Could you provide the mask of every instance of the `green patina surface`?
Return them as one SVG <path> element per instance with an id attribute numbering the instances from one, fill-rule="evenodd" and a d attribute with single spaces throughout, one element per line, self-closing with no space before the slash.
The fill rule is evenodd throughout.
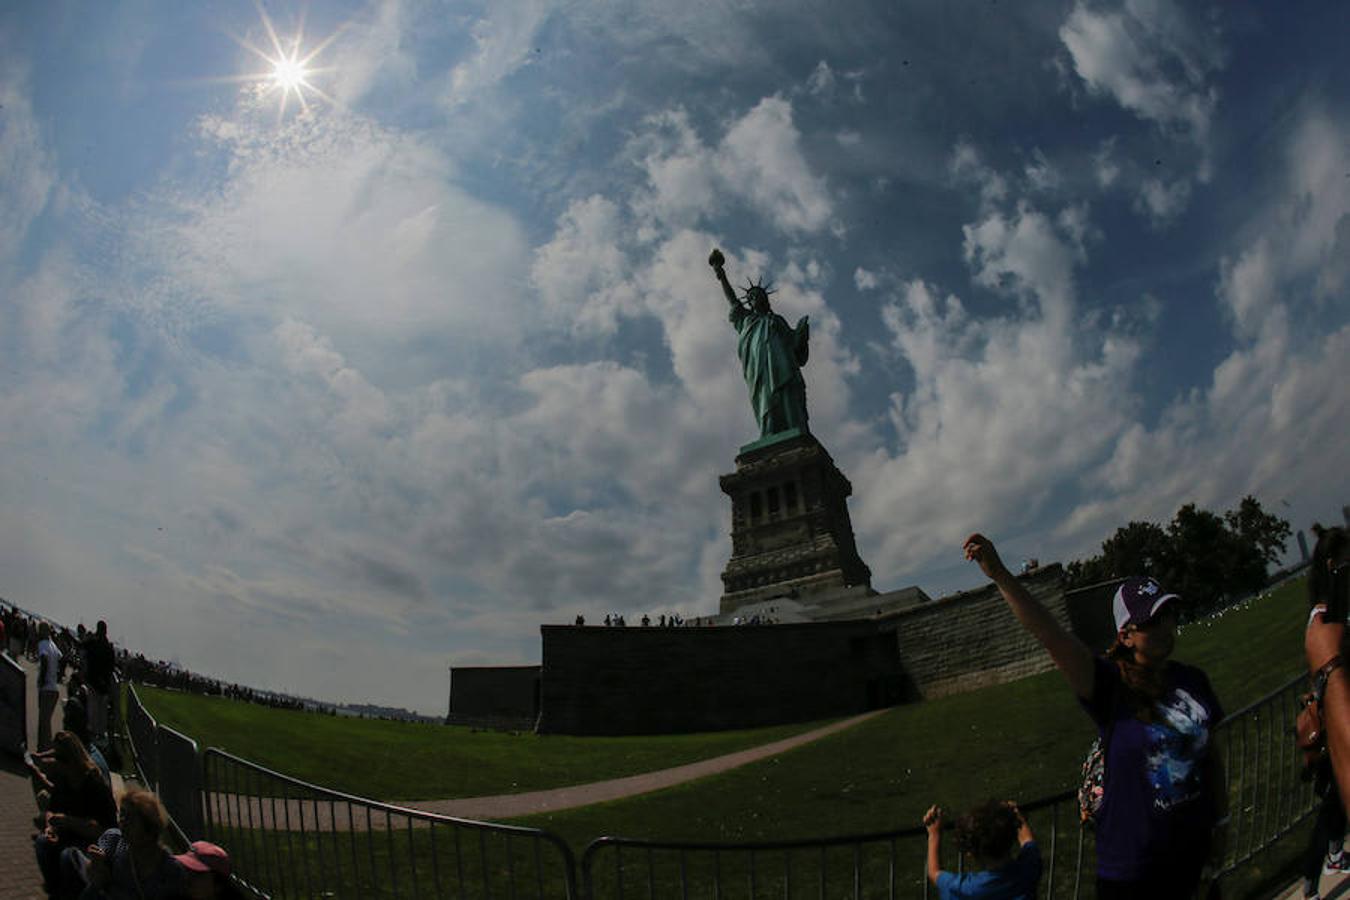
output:
<path id="1" fill-rule="evenodd" d="M 767 448 L 792 439 L 804 436 L 809 432 L 802 428 L 790 428 L 785 430 L 771 434 L 741 446 L 737 452 L 741 455 Z"/>

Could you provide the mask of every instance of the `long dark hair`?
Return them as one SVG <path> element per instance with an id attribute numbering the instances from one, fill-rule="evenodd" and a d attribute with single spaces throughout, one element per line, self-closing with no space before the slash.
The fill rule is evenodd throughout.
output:
<path id="1" fill-rule="evenodd" d="M 1145 721 L 1151 721 L 1154 706 L 1166 691 L 1165 669 L 1167 664 L 1152 666 L 1139 663 L 1132 648 L 1122 642 L 1119 632 L 1106 653 L 1106 658 L 1116 665 L 1122 679 L 1125 703 L 1135 716 Z"/>

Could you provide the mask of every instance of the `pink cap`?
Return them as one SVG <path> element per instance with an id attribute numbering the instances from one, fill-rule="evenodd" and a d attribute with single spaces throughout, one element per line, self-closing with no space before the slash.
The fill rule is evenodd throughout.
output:
<path id="1" fill-rule="evenodd" d="M 174 857 L 177 862 L 190 871 L 202 873 L 210 872 L 229 877 L 231 871 L 231 863 L 228 853 L 218 845 L 205 841 L 197 841 L 190 844 L 189 851 Z"/>

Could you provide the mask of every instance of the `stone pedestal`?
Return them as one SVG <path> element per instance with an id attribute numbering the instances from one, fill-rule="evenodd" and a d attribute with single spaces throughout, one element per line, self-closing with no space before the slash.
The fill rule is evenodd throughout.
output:
<path id="1" fill-rule="evenodd" d="M 735 473 L 724 475 L 718 481 L 732 503 L 732 555 L 722 575 L 724 588 L 719 611 L 726 615 L 746 604 L 785 595 L 808 602 L 850 589 L 870 591 L 870 570 L 859 557 L 847 507 L 851 486 L 822 445 L 809 433 L 793 430 L 745 445 L 737 457 Z"/>

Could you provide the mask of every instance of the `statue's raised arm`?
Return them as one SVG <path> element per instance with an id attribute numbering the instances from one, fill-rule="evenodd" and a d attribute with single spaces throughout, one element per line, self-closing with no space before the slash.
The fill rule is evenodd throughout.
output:
<path id="1" fill-rule="evenodd" d="M 738 298 L 725 273 L 725 258 L 719 249 L 714 249 L 708 260 L 731 308 L 730 319 L 739 334 L 738 352 L 754 412 L 763 437 L 795 429 L 808 432 L 805 385 L 801 370 L 808 357 L 809 326 L 807 317 L 802 317 L 795 329 L 789 326 L 784 318 L 772 311 L 769 301 L 770 290 L 761 283 L 751 283 L 745 293 L 744 303 Z"/>
<path id="2" fill-rule="evenodd" d="M 725 258 L 719 248 L 714 248 L 709 257 L 709 264 L 714 270 L 715 276 L 721 284 L 726 299 L 733 309 L 738 308 L 741 304 L 727 278 L 725 271 Z"/>

